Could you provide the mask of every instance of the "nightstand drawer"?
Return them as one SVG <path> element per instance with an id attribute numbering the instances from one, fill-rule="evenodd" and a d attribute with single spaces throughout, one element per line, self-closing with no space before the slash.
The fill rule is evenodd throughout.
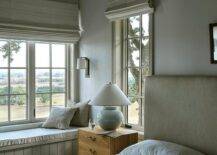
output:
<path id="1" fill-rule="evenodd" d="M 109 137 L 104 136 L 100 135 L 93 134 L 88 132 L 83 131 L 79 131 L 79 143 L 80 141 L 83 145 L 83 143 L 91 146 L 99 148 L 99 147 L 104 148 L 109 148 L 109 145 L 110 141 Z"/>
<path id="2" fill-rule="evenodd" d="M 108 148 L 104 147 L 100 147 L 94 146 L 84 142 L 85 141 L 79 141 L 79 155 L 110 155 L 110 149 L 107 147 Z"/>

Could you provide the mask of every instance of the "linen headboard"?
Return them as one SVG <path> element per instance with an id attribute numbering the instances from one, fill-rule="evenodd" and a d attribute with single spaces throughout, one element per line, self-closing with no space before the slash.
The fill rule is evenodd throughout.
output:
<path id="1" fill-rule="evenodd" d="M 155 76 L 151 77 L 147 77 L 145 80 L 145 93 L 144 130 L 145 128 L 144 134 L 146 139 L 155 139 L 168 141 L 173 142 L 193 148 L 198 150 L 209 155 L 217 155 L 217 77 L 213 77 L 175 76 Z"/>

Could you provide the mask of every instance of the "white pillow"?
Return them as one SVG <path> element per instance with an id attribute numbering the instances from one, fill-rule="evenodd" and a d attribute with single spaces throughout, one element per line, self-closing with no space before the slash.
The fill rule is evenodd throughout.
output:
<path id="1" fill-rule="evenodd" d="M 129 147 L 128 147 L 122 151 L 121 151 L 120 155 L 205 155 L 197 151 L 187 147 L 173 143 L 163 141 L 153 140 L 145 140 Z"/>
<path id="2" fill-rule="evenodd" d="M 78 108 L 73 108 L 57 107 L 53 107 L 51 110 L 50 114 L 46 121 L 43 123 L 42 127 L 46 128 L 50 128 L 65 129 L 69 128 L 70 124 L 70 120 L 71 121 L 77 109 Z"/>

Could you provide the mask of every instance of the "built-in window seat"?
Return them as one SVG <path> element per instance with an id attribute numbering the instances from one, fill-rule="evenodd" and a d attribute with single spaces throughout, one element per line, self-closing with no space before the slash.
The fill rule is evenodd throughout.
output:
<path id="1" fill-rule="evenodd" d="M 74 127 L 66 130 L 40 128 L 28 129 L 16 131 L 4 132 L 0 133 L 0 155 L 7 155 L 7 153 L 12 152 L 16 155 L 16 151 L 22 152 L 18 155 L 33 155 L 35 150 L 37 155 L 62 155 L 62 154 L 66 155 L 70 154 L 71 155 L 76 154 L 77 150 L 77 134 L 78 128 Z M 26 149 L 28 153 L 24 153 Z"/>

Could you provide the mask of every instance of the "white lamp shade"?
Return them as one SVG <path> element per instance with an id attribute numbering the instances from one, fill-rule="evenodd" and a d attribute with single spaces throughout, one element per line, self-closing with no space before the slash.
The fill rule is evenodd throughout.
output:
<path id="1" fill-rule="evenodd" d="M 104 86 L 97 95 L 89 104 L 95 106 L 126 106 L 131 104 L 128 98 L 127 97 L 116 84 L 113 84 L 109 83 Z"/>
<path id="2" fill-rule="evenodd" d="M 77 59 L 77 69 L 87 69 L 88 67 L 88 59 L 84 57 L 81 57 Z"/>

